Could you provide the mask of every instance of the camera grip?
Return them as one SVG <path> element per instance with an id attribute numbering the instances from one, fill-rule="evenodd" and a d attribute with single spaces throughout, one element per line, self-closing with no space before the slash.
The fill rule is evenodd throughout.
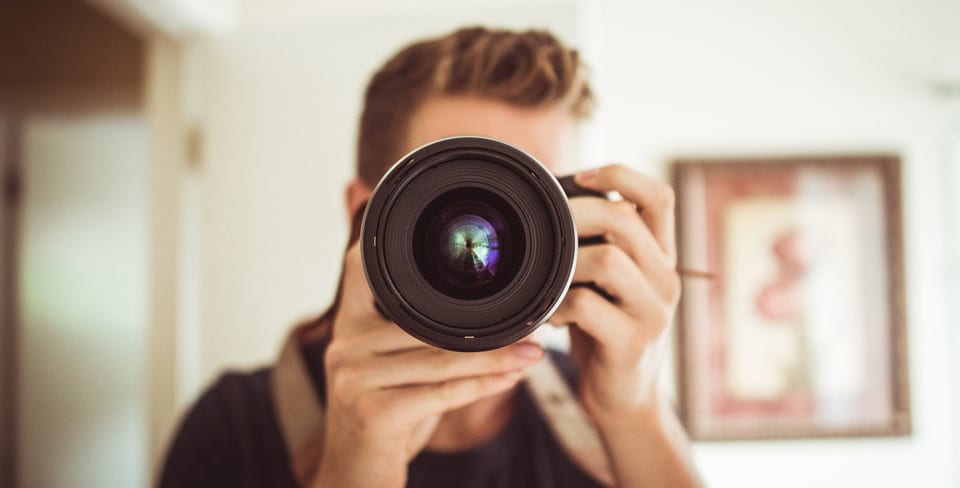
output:
<path id="1" fill-rule="evenodd" d="M 577 184 L 574 179 L 574 175 L 566 175 L 557 178 L 560 185 L 566 195 L 569 199 L 580 197 L 597 197 L 607 199 L 607 195 L 601 192 L 585 188 Z M 612 296 L 593 282 L 574 282 L 570 287 L 586 287 L 596 292 L 608 300 L 615 301 Z M 591 236 L 583 238 L 578 237 L 578 246 L 584 246 L 600 244 L 606 242 L 602 236 Z"/>
<path id="2" fill-rule="evenodd" d="M 572 198 L 586 196 L 591 196 L 603 198 L 607 198 L 604 193 L 589 189 L 581 186 L 574 181 L 574 174 L 562 176 L 557 178 L 559 184 L 568 198 Z"/>

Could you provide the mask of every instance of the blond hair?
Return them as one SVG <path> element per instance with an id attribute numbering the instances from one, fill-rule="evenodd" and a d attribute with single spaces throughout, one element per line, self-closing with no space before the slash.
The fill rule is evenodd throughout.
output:
<path id="1" fill-rule="evenodd" d="M 594 97 L 585 77 L 585 67 L 577 51 L 564 45 L 549 32 L 539 30 L 517 31 L 474 27 L 457 30 L 441 37 L 420 41 L 406 47 L 389 59 L 373 76 L 366 89 L 358 137 L 357 177 L 372 188 L 390 165 L 403 155 L 408 123 L 412 114 L 427 97 L 434 95 L 473 95 L 524 107 L 566 106 L 576 118 L 587 118 L 593 110 Z"/>

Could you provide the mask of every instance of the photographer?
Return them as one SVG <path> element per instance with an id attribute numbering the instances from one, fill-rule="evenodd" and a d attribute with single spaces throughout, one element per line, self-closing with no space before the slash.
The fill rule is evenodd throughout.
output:
<path id="1" fill-rule="evenodd" d="M 549 322 L 558 325 L 570 324 L 571 355 L 547 351 L 529 339 L 498 349 L 470 354 L 439 349 L 418 341 L 379 314 L 365 279 L 356 238 L 358 213 L 390 164 L 415 147 L 451 135 L 479 135 L 503 140 L 529 152 L 557 175 L 574 171 L 578 124 L 590 114 L 593 100 L 579 55 L 544 31 L 519 32 L 470 28 L 411 45 L 392 57 L 373 77 L 367 89 L 359 130 L 357 176 L 346 188 L 346 210 L 354 219 L 352 243 L 346 252 L 337 300 L 325 316 L 295 329 L 275 366 L 249 374 L 226 374 L 202 396 L 183 421 L 168 454 L 160 482 L 162 486 L 470 487 L 505 486 L 694 486 L 698 482 L 690 460 L 686 438 L 657 381 L 668 344 L 668 331 L 680 293 L 674 239 L 673 193 L 667 185 L 618 164 L 580 173 L 575 180 L 583 187 L 602 192 L 618 191 L 625 200 L 613 202 L 598 198 L 573 198 L 571 204 L 580 236 L 604 236 L 606 243 L 580 249 L 573 281 L 596 283 L 609 297 L 589 288 L 572 288 Z M 584 448 L 556 433 L 564 428 L 526 388 L 526 373 L 548 360 L 562 372 L 602 446 L 598 449 Z"/>

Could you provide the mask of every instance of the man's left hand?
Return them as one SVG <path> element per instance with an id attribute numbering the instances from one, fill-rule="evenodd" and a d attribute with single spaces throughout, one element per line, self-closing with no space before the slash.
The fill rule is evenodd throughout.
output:
<path id="1" fill-rule="evenodd" d="M 616 164 L 580 173 L 574 180 L 583 187 L 602 192 L 618 192 L 624 200 L 615 202 L 600 198 L 573 198 L 571 203 L 580 237 L 603 236 L 605 243 L 580 247 L 573 283 L 593 283 L 604 291 L 612 300 L 587 287 L 572 287 L 550 322 L 556 324 L 570 324 L 571 354 L 580 371 L 579 396 L 587 412 L 600 424 L 613 422 L 635 412 L 657 410 L 662 400 L 658 378 L 668 344 L 667 335 L 680 295 L 680 279 L 676 269 L 676 250 L 674 234 L 674 194 L 670 186 L 622 165 Z"/>

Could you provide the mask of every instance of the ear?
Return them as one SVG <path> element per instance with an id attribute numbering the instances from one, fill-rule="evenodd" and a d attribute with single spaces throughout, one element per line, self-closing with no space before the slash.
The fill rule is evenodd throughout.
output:
<path id="1" fill-rule="evenodd" d="M 363 182 L 355 178 L 347 184 L 345 191 L 345 201 L 347 213 L 347 222 L 352 221 L 353 217 L 362 204 L 367 201 L 372 193 L 372 189 Z"/>

